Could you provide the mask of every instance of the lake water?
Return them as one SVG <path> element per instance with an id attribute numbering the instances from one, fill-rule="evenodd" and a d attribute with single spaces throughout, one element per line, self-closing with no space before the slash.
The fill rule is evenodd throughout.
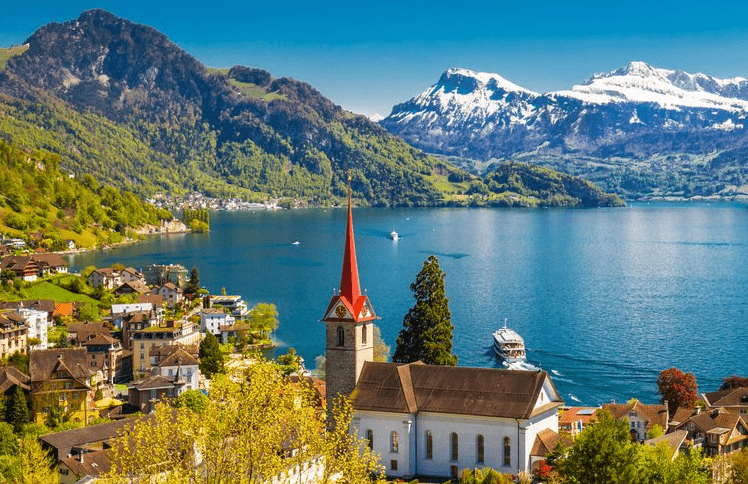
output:
<path id="1" fill-rule="evenodd" d="M 580 210 L 558 209 L 353 209 L 360 279 L 379 317 L 383 337 L 393 348 L 405 314 L 414 302 L 409 287 L 428 255 L 436 254 L 444 271 L 454 330 L 454 350 L 463 366 L 501 367 L 491 352 L 492 332 L 508 317 L 508 324 L 525 338 L 529 363 L 550 372 L 567 404 L 597 404 L 636 397 L 651 404 L 657 400 L 656 381 L 659 371 L 673 366 L 696 374 L 701 391 L 715 391 L 723 378 L 733 373 L 748 376 L 747 344 L 748 324 L 748 211 L 743 204 L 635 204 L 626 208 Z M 85 253 L 69 257 L 73 271 L 92 264 L 102 268 L 116 262 L 139 268 L 152 263 L 176 263 L 199 268 L 201 284 L 215 293 L 241 294 L 249 304 L 272 301 L 280 311 L 280 326 L 276 336 L 281 347 L 293 346 L 313 369 L 315 356 L 324 354 L 324 326 L 319 321 L 340 278 L 346 217 L 345 209 L 307 210 L 212 213 L 211 233 L 153 237 L 145 242 L 104 252 Z M 387 237 L 393 229 L 401 234 L 397 243 Z"/>

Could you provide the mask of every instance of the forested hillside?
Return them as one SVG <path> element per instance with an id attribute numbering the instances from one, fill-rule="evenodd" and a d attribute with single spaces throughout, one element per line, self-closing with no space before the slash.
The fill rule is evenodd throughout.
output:
<path id="1" fill-rule="evenodd" d="M 46 151 L 33 151 L 16 147 L 0 139 L 0 232 L 52 250 L 66 249 L 66 240 L 73 240 L 77 246 L 90 247 L 98 244 L 119 242 L 126 236 L 136 236 L 130 229 L 147 224 L 159 225 L 161 219 L 172 219 L 172 214 L 168 211 L 145 204 L 135 194 L 100 184 L 90 173 L 80 179 L 71 177 L 60 169 L 60 156 Z"/>

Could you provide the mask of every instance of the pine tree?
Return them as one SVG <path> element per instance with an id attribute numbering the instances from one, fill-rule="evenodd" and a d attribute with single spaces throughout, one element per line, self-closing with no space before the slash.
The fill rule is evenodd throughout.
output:
<path id="1" fill-rule="evenodd" d="M 217 338 L 212 333 L 208 332 L 205 338 L 201 343 L 199 349 L 199 357 L 200 361 L 199 368 L 208 378 L 212 377 L 214 374 L 223 372 L 223 355 L 221 352 Z"/>
<path id="2" fill-rule="evenodd" d="M 397 341 L 397 345 L 393 358 L 394 362 L 405 363 L 421 361 L 427 364 L 448 365 L 453 366 L 457 364 L 457 356 L 452 354 L 452 337 L 453 329 L 448 299 L 445 293 L 444 281 L 445 273 L 441 270 L 437 258 L 431 255 L 425 262 L 415 281 L 410 287 L 413 292 L 416 303 L 405 316 L 403 322 L 403 328 L 400 332 Z"/>
<path id="3" fill-rule="evenodd" d="M 11 399 L 8 410 L 7 417 L 8 422 L 12 425 L 16 434 L 20 434 L 22 432 L 24 425 L 29 422 L 29 413 L 25 397 L 23 391 L 20 386 L 16 386 L 16 389 Z"/>
<path id="4" fill-rule="evenodd" d="M 190 294 L 194 294 L 200 290 L 199 276 L 199 272 L 197 267 L 193 267 L 191 271 L 190 278 L 187 284 L 186 288 L 185 293 Z"/>

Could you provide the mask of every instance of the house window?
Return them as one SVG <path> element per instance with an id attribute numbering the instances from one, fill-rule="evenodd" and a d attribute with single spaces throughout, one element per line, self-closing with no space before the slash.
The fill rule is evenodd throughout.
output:
<path id="1" fill-rule="evenodd" d="M 399 437 L 397 432 L 392 430 L 391 435 L 391 452 L 393 453 L 397 453 L 399 448 Z"/>
<path id="2" fill-rule="evenodd" d="M 432 431 L 428 430 L 425 432 L 426 448 L 426 459 L 430 460 L 433 459 L 433 436 Z"/>
<path id="3" fill-rule="evenodd" d="M 503 465 L 506 466 L 510 466 L 511 464 L 511 441 L 509 437 L 505 437 L 503 441 L 504 446 Z"/>
<path id="4" fill-rule="evenodd" d="M 144 353 L 140 353 L 140 359 L 143 360 L 144 360 Z"/>
<path id="5" fill-rule="evenodd" d="M 366 436 L 367 442 L 369 449 L 373 449 L 373 431 L 370 429 L 369 428 L 366 432 Z"/>
<path id="6" fill-rule="evenodd" d="M 484 436 L 479 434 L 476 438 L 476 455 L 477 457 L 476 462 L 479 463 L 484 463 Z"/>
<path id="7" fill-rule="evenodd" d="M 69 389 L 72 388 L 72 382 L 71 382 L 67 381 L 69 382 L 64 382 L 64 387 L 65 389 Z"/>
<path id="8" fill-rule="evenodd" d="M 457 433 L 453 432 L 450 439 L 451 445 L 451 460 L 453 461 L 457 461 L 459 456 L 458 449 L 458 437 Z"/>
<path id="9" fill-rule="evenodd" d="M 150 397 L 153 401 L 154 400 L 158 398 L 158 393 L 156 389 L 152 389 L 150 393 Z"/>
<path id="10" fill-rule="evenodd" d="M 344 331 L 342 327 L 338 327 L 337 330 L 337 346 L 344 346 L 344 342 L 345 338 L 344 335 Z"/>
<path id="11" fill-rule="evenodd" d="M 363 326 L 362 327 L 362 344 L 366 344 L 367 342 L 367 334 L 366 325 L 365 325 Z"/>
<path id="12" fill-rule="evenodd" d="M 59 371 L 56 373 L 56 377 L 59 379 L 63 379 L 68 377 L 68 375 L 66 371 Z"/>
<path id="13" fill-rule="evenodd" d="M 396 460 L 391 460 L 391 470 L 397 471 L 397 465 L 398 461 Z"/>
<path id="14" fill-rule="evenodd" d="M 69 470 L 66 468 L 60 467 L 59 469 L 59 473 L 62 475 L 67 475 L 69 474 Z"/>
<path id="15" fill-rule="evenodd" d="M 457 480 L 458 478 L 458 466 L 453 466 L 455 465 L 451 466 L 450 465 L 450 470 L 451 476 L 453 480 Z"/>

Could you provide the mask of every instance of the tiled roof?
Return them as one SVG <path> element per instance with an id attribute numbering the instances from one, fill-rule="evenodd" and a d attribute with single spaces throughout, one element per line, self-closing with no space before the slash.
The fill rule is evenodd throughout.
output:
<path id="1" fill-rule="evenodd" d="M 181 347 L 178 347 L 178 349 L 165 358 L 161 359 L 158 364 L 159 367 L 178 366 L 194 366 L 199 365 L 199 361 Z"/>
<path id="2" fill-rule="evenodd" d="M 137 296 L 137 303 L 152 303 L 154 306 L 154 308 L 159 308 L 163 306 L 163 296 L 155 294 L 142 294 Z"/>
<path id="3" fill-rule="evenodd" d="M 88 366 L 88 354 L 86 348 L 53 348 L 55 349 L 39 350 L 32 351 L 29 356 L 29 371 L 32 383 L 43 382 L 49 379 L 53 371 L 59 367 L 68 371 L 73 378 L 83 383 L 92 373 Z"/>
<path id="4" fill-rule="evenodd" d="M 71 452 L 72 448 L 98 442 L 103 442 L 115 437 L 120 429 L 137 421 L 136 419 L 127 419 L 119 421 L 104 423 L 66 431 L 47 434 L 40 436 L 39 439 L 48 446 L 54 448 L 57 459 L 64 458 Z M 155 418 L 152 416 L 137 417 L 138 420 Z"/>
<path id="5" fill-rule="evenodd" d="M 677 431 L 665 434 L 659 437 L 651 439 L 645 440 L 644 443 L 648 445 L 655 446 L 662 442 L 666 442 L 672 450 L 677 451 L 685 440 L 688 434 L 687 430 L 677 430 Z"/>
<path id="6" fill-rule="evenodd" d="M 559 426 L 568 426 L 580 420 L 582 421 L 584 426 L 597 419 L 596 413 L 599 407 L 566 407 L 559 415 Z"/>
<path id="7" fill-rule="evenodd" d="M 45 253 L 43 254 L 35 254 L 30 257 L 37 263 L 38 267 L 42 268 L 49 267 L 55 268 L 60 267 L 65 267 L 69 265 L 59 254 L 53 253 Z"/>
<path id="8" fill-rule="evenodd" d="M 707 404 L 711 407 L 741 406 L 748 406 L 748 387 L 742 387 L 738 388 L 733 388 L 715 392 L 707 393 L 704 394 Z"/>
<path id="9" fill-rule="evenodd" d="M 633 402 L 622 404 L 603 404 L 602 408 L 610 411 L 613 416 L 618 419 L 627 418 L 629 413 L 633 411 L 647 419 L 646 428 L 649 429 L 658 424 L 662 429 L 667 429 L 668 419 L 667 409 L 665 405 L 655 404 L 643 404 L 637 400 L 633 400 Z"/>
<path id="10" fill-rule="evenodd" d="M 173 379 L 165 376 L 158 375 L 154 375 L 139 380 L 133 381 L 128 384 L 128 387 L 137 389 L 139 391 L 158 389 L 166 389 L 175 387 Z"/>
<path id="11" fill-rule="evenodd" d="M 696 415 L 696 409 L 690 408 L 678 407 L 670 419 L 670 423 L 676 426 L 679 426 L 689 420 L 692 416 Z"/>
<path id="12" fill-rule="evenodd" d="M 69 334 L 75 334 L 76 341 L 84 342 L 88 340 L 92 337 L 99 334 L 109 335 L 110 331 L 105 327 L 103 323 L 70 323 L 67 328 Z"/>
<path id="13" fill-rule="evenodd" d="M 140 281 L 137 280 L 133 281 L 129 281 L 124 283 L 114 290 L 117 292 L 121 292 L 125 288 L 130 288 L 133 292 L 137 292 L 139 294 L 145 294 L 149 293 L 151 289 L 146 285 Z"/>
<path id="14" fill-rule="evenodd" d="M 114 344 L 120 341 L 106 334 L 97 334 L 94 337 L 81 344 L 84 346 L 99 345 L 103 345 Z"/>
<path id="15" fill-rule="evenodd" d="M 110 459 L 111 449 L 89 452 L 79 455 L 62 458 L 61 463 L 68 467 L 76 476 L 98 476 L 108 473 L 111 467 L 111 457 Z"/>
<path id="16" fill-rule="evenodd" d="M 19 386 L 25 390 L 29 390 L 30 377 L 23 373 L 13 366 L 0 366 L 0 394 L 4 393 L 13 386 Z"/>
<path id="17" fill-rule="evenodd" d="M 429 365 L 418 363 L 403 365 L 388 363 L 366 362 L 354 393 L 354 409 L 361 410 L 407 413 L 426 412 L 525 419 L 536 413 L 535 404 L 538 400 L 543 383 L 549 378 L 546 372 L 537 372 Z M 549 403 L 548 409 L 558 407 L 563 402 L 559 399 Z"/>
<path id="18" fill-rule="evenodd" d="M 59 303 L 55 305 L 54 315 L 71 316 L 73 315 L 74 303 L 69 302 L 67 303 Z"/>
<path id="19" fill-rule="evenodd" d="M 16 271 L 22 271 L 28 267 L 38 267 L 36 263 L 33 260 L 31 256 L 5 256 L 0 262 L 0 269 L 10 269 Z"/>
<path id="20" fill-rule="evenodd" d="M 568 444 L 571 442 L 566 442 L 558 433 L 550 429 L 542 429 L 537 435 L 530 453 L 531 456 L 537 456 L 544 457 L 554 451 L 559 443 L 563 441 Z"/>

